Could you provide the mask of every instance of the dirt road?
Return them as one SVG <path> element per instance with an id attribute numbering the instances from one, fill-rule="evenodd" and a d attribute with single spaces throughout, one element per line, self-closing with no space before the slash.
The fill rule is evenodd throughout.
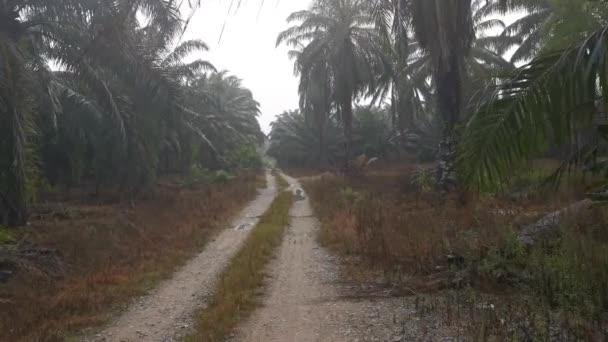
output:
<path id="1" fill-rule="evenodd" d="M 314 217 L 308 199 L 295 201 L 290 213 L 292 218 L 290 226 L 287 230 L 277 258 L 270 264 L 271 274 L 273 280 L 268 290 L 268 296 L 264 303 L 264 307 L 256 311 L 251 319 L 242 326 L 237 334 L 237 340 L 244 341 L 265 341 L 269 342 L 278 341 L 284 342 L 293 341 L 303 342 L 310 341 L 332 341 L 329 337 L 332 333 L 331 328 L 324 323 L 324 310 L 318 306 L 332 305 L 323 302 L 336 296 L 331 287 L 327 287 L 322 284 L 323 274 L 330 275 L 335 272 L 324 272 L 321 251 L 316 247 L 315 233 L 318 223 Z M 293 179 L 288 179 L 292 187 L 299 187 L 298 183 Z"/>
<path id="2" fill-rule="evenodd" d="M 252 342 L 317 342 L 410 341 L 455 341 L 454 336 L 449 330 L 439 325 L 437 320 L 418 317 L 415 308 L 415 300 L 410 297 L 403 298 L 362 296 L 357 298 L 358 289 L 342 283 L 338 280 L 338 261 L 317 244 L 316 238 L 319 222 L 313 215 L 308 197 L 295 202 L 290 212 L 291 222 L 276 258 L 269 266 L 270 279 L 263 305 L 245 322 L 236 331 L 233 341 Z M 293 190 L 301 188 L 299 182 L 287 176 Z"/>
<path id="3" fill-rule="evenodd" d="M 256 224 L 258 219 L 270 206 L 277 193 L 275 180 L 271 173 L 266 173 L 268 188 L 261 191 L 257 197 L 239 214 L 232 224 L 216 236 L 214 240 L 208 243 L 203 252 L 193 259 L 175 274 L 173 278 L 165 282 L 149 295 L 134 302 L 124 314 L 97 335 L 84 339 L 90 341 L 173 341 L 188 331 L 192 325 L 191 316 L 194 311 L 204 306 L 214 287 L 218 276 L 225 267 L 247 237 L 251 227 Z"/>
<path id="4" fill-rule="evenodd" d="M 397 298 L 385 296 L 359 296 L 360 285 L 342 283 L 339 279 L 339 262 L 327 251 L 319 246 L 316 240 L 319 223 L 313 214 L 308 198 L 304 196 L 299 199 L 297 195 L 290 212 L 291 221 L 275 258 L 268 267 L 269 278 L 262 306 L 237 328 L 230 341 L 237 342 L 346 342 L 381 341 L 397 342 L 402 341 L 461 341 L 455 334 L 432 317 L 421 317 L 417 314 L 415 301 L 413 297 Z M 274 178 L 267 173 L 269 188 L 263 191 L 239 216 L 230 227 L 219 234 L 214 241 L 210 242 L 202 253 L 191 261 L 170 280 L 164 283 L 150 295 L 137 301 L 120 317 L 108 327 L 89 341 L 175 341 L 190 330 L 192 312 L 203 307 L 213 290 L 217 277 L 240 247 L 260 215 L 269 207 L 277 192 Z M 301 188 L 297 180 L 287 177 L 293 192 Z"/>

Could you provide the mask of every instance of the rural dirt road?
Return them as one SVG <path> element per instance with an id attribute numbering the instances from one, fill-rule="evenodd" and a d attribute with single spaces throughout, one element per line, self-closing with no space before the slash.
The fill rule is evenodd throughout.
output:
<path id="1" fill-rule="evenodd" d="M 316 238 L 320 222 L 314 217 L 308 198 L 295 201 L 290 213 L 291 222 L 275 260 L 268 267 L 270 278 L 262 306 L 253 313 L 252 317 L 241 325 L 230 340 L 234 342 L 346 342 L 381 341 L 397 342 L 404 341 L 458 341 L 453 332 L 438 323 L 436 319 L 419 317 L 416 313 L 414 297 L 398 298 L 387 296 L 357 296 L 361 291 L 358 285 L 343 284 L 339 279 L 339 261 L 318 244 Z M 301 189 L 299 181 L 286 176 L 292 190 Z"/>
<path id="2" fill-rule="evenodd" d="M 318 244 L 316 239 L 319 223 L 313 213 L 307 195 L 299 199 L 297 195 L 290 211 L 291 221 L 275 258 L 268 266 L 267 271 L 269 275 L 261 307 L 239 326 L 228 341 L 235 342 L 344 342 L 385 341 L 391 342 L 410 341 L 463 341 L 433 317 L 421 317 L 417 314 L 415 300 L 411 297 L 401 298 L 361 295 L 361 284 L 346 284 L 339 280 L 339 260 Z M 85 341 L 129 342 L 138 341 L 175 341 L 190 331 L 192 324 L 192 315 L 197 309 L 204 308 L 220 273 L 239 249 L 259 216 L 268 209 L 277 192 L 275 179 L 267 172 L 269 187 L 261 192 L 258 197 L 247 206 L 229 228 L 223 231 L 207 245 L 204 251 L 149 295 L 134 302 L 128 310 L 101 332 Z M 301 188 L 300 183 L 295 179 L 286 177 L 293 192 Z"/>
<path id="3" fill-rule="evenodd" d="M 214 287 L 218 276 L 241 246 L 253 226 L 257 223 L 258 219 L 270 206 L 277 193 L 276 183 L 274 178 L 268 171 L 266 175 L 268 187 L 260 192 L 257 197 L 244 208 L 231 225 L 221 232 L 211 241 L 207 244 L 203 252 L 190 261 L 169 280 L 163 283 L 155 290 L 147 296 L 132 303 L 128 310 L 97 335 L 85 339 L 85 341 L 117 341 L 121 342 L 148 341 L 174 341 L 189 330 L 192 325 L 192 314 L 198 309 L 204 306 Z"/>
<path id="4" fill-rule="evenodd" d="M 280 342 L 335 341 L 335 332 L 325 316 L 331 311 L 326 306 L 332 306 L 331 299 L 337 297 L 332 286 L 325 286 L 323 282 L 332 282 L 324 276 L 333 276 L 335 272 L 323 268 L 331 265 L 323 260 L 325 256 L 322 250 L 316 245 L 316 231 L 319 223 L 313 215 L 308 199 L 298 200 L 297 197 L 290 211 L 291 223 L 285 235 L 276 259 L 269 266 L 272 281 L 268 289 L 268 295 L 262 307 L 255 312 L 250 320 L 238 330 L 236 340 L 241 341 L 253 341 Z M 299 184 L 295 179 L 287 178 L 292 188 L 300 188 Z"/>

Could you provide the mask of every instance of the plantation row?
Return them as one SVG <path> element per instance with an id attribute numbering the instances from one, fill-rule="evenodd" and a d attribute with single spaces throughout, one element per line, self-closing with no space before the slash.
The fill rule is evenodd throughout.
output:
<path id="1" fill-rule="evenodd" d="M 243 148 L 264 139 L 257 120 L 259 108 L 250 91 L 244 88 L 238 78 L 223 71 L 218 73 L 210 62 L 203 60 L 190 61 L 189 54 L 207 51 L 207 45 L 200 40 L 182 41 L 181 37 L 187 26 L 189 9 L 179 8 L 176 1 L 155 0 L 133 1 L 34 0 L 14 1 L 0 2 L 0 225 L 19 226 L 27 222 L 32 204 L 40 193 L 59 188 L 83 187 L 94 193 L 113 190 L 125 198 L 131 198 L 149 188 L 160 175 L 189 172 L 194 166 L 199 174 L 207 169 L 235 169 L 241 161 L 258 163 L 255 148 Z M 193 3 L 192 11 L 199 5 Z"/>
<path id="2" fill-rule="evenodd" d="M 272 126 L 270 152 L 283 166 L 348 168 L 349 160 L 362 154 L 387 160 L 399 160 L 405 153 L 419 161 L 438 161 L 435 172 L 438 189 L 449 190 L 464 184 L 487 190 L 495 190 L 507 184 L 535 158 L 548 157 L 564 161 L 553 177 L 554 184 L 570 166 L 604 175 L 607 165 L 603 160 L 606 150 L 605 94 L 608 90 L 606 69 L 608 45 L 608 4 L 599 1 L 535 0 L 459 0 L 455 1 L 423 0 L 346 0 L 340 1 L 316 0 L 310 9 L 294 13 L 287 20 L 293 25 L 279 35 L 276 43 L 289 45 L 299 79 L 300 111 L 283 113 Z"/>

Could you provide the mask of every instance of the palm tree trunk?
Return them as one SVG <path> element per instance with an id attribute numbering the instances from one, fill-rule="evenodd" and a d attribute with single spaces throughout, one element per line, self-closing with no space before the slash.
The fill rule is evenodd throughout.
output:
<path id="1" fill-rule="evenodd" d="M 13 108 L 9 111 L 10 115 L 11 125 L 9 128 L 11 131 L 11 141 L 12 145 L 9 154 L 9 158 L 11 165 L 7 174 L 8 186 L 4 200 L 7 211 L 6 223 L 11 227 L 23 226 L 27 223 L 28 215 L 27 190 L 26 159 L 25 155 L 26 137 L 25 122 L 22 116 L 24 114 L 18 112 L 17 108 Z"/>
<path id="2" fill-rule="evenodd" d="M 4 177 L 0 178 L 5 184 L 4 189 L 0 189 L 3 193 L 0 199 L 0 211 L 4 212 L 3 222 L 12 228 L 25 225 L 28 219 L 27 186 L 27 160 L 26 156 L 28 125 L 27 110 L 29 102 L 28 94 L 24 89 L 27 80 L 25 76 L 26 70 L 20 57 L 5 50 L 0 53 L 0 61 L 5 62 L 0 65 L 6 81 L 0 89 L 0 100 L 3 104 L 4 111 L 0 113 L 0 136 L 4 135 L 5 144 L 0 151 L 0 155 L 7 170 L 0 170 L 0 177 L 4 171 Z"/>
<path id="3" fill-rule="evenodd" d="M 352 143 L 353 137 L 352 130 L 353 112 L 352 101 L 352 97 L 348 101 L 343 102 L 342 111 L 342 115 L 344 127 L 345 137 L 345 156 L 344 160 L 345 164 L 344 167 L 347 172 L 350 168 L 350 162 L 352 158 Z"/>
<path id="4" fill-rule="evenodd" d="M 437 185 L 440 191 L 448 192 L 455 190 L 458 184 L 456 169 L 456 150 L 458 141 L 455 129 L 457 123 L 461 115 L 462 107 L 462 85 L 464 60 L 464 56 L 452 56 L 450 63 L 444 64 L 442 62 L 436 72 L 435 78 L 437 85 L 437 90 L 439 111 L 443 118 L 444 125 L 442 135 L 439 146 L 439 152 L 437 170 Z"/>
<path id="5" fill-rule="evenodd" d="M 319 148 L 319 157 L 318 164 L 320 168 L 324 168 L 326 165 L 325 166 L 326 161 L 325 154 L 325 134 L 323 125 L 320 125 L 318 134 Z"/>
<path id="6" fill-rule="evenodd" d="M 445 192 L 453 191 L 458 186 L 458 181 L 456 171 L 456 152 L 457 142 L 456 133 L 453 127 L 445 126 L 439 145 L 439 155 L 437 167 L 437 184 L 440 191 Z"/>
<path id="7" fill-rule="evenodd" d="M 407 91 L 407 80 L 403 78 L 399 78 L 397 81 L 397 106 L 398 128 L 400 133 L 414 129 L 414 119 L 412 109 L 411 100 L 408 96 Z"/>

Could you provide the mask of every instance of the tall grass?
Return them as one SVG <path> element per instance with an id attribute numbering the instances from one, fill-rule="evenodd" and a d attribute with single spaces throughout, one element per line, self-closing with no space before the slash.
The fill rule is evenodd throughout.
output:
<path id="1" fill-rule="evenodd" d="M 559 236 L 531 249 L 524 248 L 516 238 L 519 226 L 532 222 L 563 205 L 561 194 L 552 198 L 536 196 L 532 199 L 513 201 L 491 196 L 470 198 L 465 205 L 453 199 L 439 205 L 430 194 L 415 191 L 406 178 L 372 177 L 353 180 L 329 177 L 305 184 L 315 210 L 323 223 L 319 238 L 322 243 L 336 251 L 357 260 L 355 268 L 363 265 L 372 270 L 381 270 L 387 282 L 397 287 L 402 286 L 419 294 L 421 299 L 420 312 L 441 308 L 447 320 L 463 326 L 472 340 L 508 339 L 555 340 L 557 335 L 586 340 L 602 340 L 608 337 L 608 215 L 606 208 L 598 208 L 564 220 Z"/>

